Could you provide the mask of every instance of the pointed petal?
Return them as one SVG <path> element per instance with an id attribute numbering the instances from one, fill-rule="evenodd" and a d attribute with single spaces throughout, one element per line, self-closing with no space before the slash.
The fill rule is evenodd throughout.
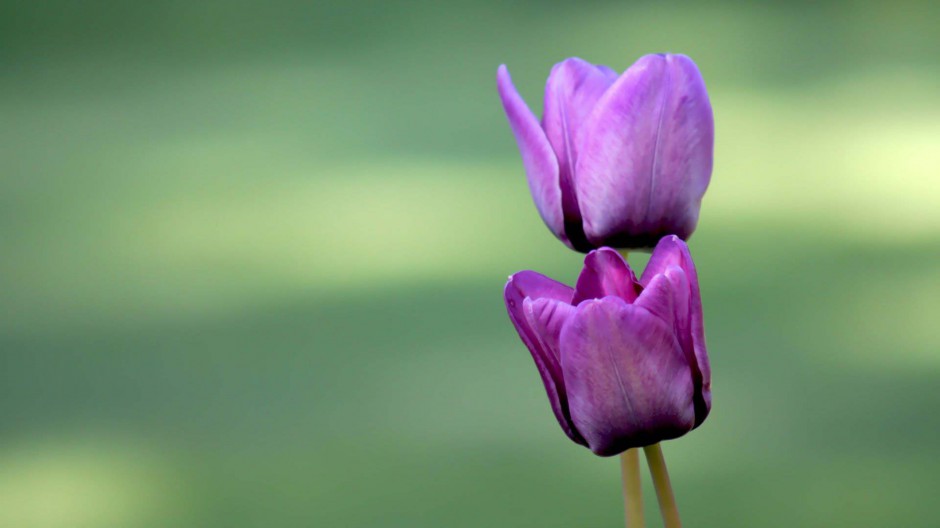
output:
<path id="1" fill-rule="evenodd" d="M 553 67 L 546 84 L 542 125 L 558 160 L 561 195 L 567 234 L 573 241 L 581 239 L 581 246 L 586 249 L 590 247 L 584 237 L 582 222 L 574 187 L 574 168 L 577 157 L 576 146 L 579 133 L 590 112 L 603 94 L 617 78 L 617 74 L 608 68 L 591 64 L 579 58 L 569 58 Z"/>
<path id="2" fill-rule="evenodd" d="M 696 269 L 689 250 L 687 243 L 677 236 L 672 235 L 664 237 L 658 241 L 642 274 L 640 282 L 646 287 L 655 276 L 665 273 L 666 269 L 671 266 L 676 266 L 683 270 L 693 283 L 693 288 L 698 292 L 698 285 Z"/>
<path id="3" fill-rule="evenodd" d="M 553 379 L 560 382 L 562 378 L 557 367 L 557 355 L 544 348 L 539 333 L 539 329 L 533 327 L 526 312 L 526 300 L 538 300 L 543 299 L 556 301 L 569 304 L 574 291 L 568 286 L 533 271 L 523 271 L 510 276 L 504 289 L 504 298 L 508 313 L 512 322 L 523 341 L 530 350 L 538 363 L 544 363 L 551 373 Z M 550 398 L 558 398 L 550 394 Z"/>
<path id="4" fill-rule="evenodd" d="M 583 126 L 578 152 L 575 186 L 587 236 L 592 243 L 614 245 L 618 247 L 650 247 L 662 236 L 673 233 L 687 239 L 696 226 L 701 199 L 711 176 L 714 132 L 711 108 L 701 75 L 693 62 L 683 55 L 648 55 L 638 60 L 605 92 Z"/>
<path id="5" fill-rule="evenodd" d="M 691 346 L 694 353 L 695 365 L 693 372 L 697 379 L 696 388 L 701 394 L 697 396 L 696 427 L 704 420 L 711 408 L 711 374 L 705 339 L 703 311 L 697 272 L 687 244 L 676 236 L 668 236 L 660 240 L 653 252 L 640 281 L 646 289 L 650 289 L 660 276 L 667 276 L 672 286 L 677 310 L 683 310 L 687 299 L 689 327 L 687 340 L 683 339 L 684 348 Z M 681 276 L 677 272 L 681 269 Z"/>
<path id="6" fill-rule="evenodd" d="M 509 281 L 507 287 L 511 284 L 514 295 L 518 295 L 519 303 L 523 299 L 527 297 L 535 299 L 543 298 L 548 298 L 570 303 L 575 291 L 569 286 L 534 271 L 525 270 L 516 273 L 509 277 Z"/>
<path id="7" fill-rule="evenodd" d="M 627 262 L 617 251 L 609 248 L 600 248 L 589 253 L 585 259 L 584 267 L 578 279 L 572 304 L 576 305 L 587 299 L 596 299 L 613 295 L 632 303 L 642 289 Z"/>
<path id="8" fill-rule="evenodd" d="M 645 308 L 672 327 L 690 367 L 694 390 L 694 401 L 696 420 L 695 426 L 700 425 L 708 415 L 711 400 L 710 383 L 706 391 L 704 376 L 701 370 L 699 358 L 696 354 L 695 342 L 692 331 L 691 288 L 686 275 L 679 266 L 668 266 L 664 273 L 655 275 L 634 304 Z M 704 361 L 707 367 L 707 356 L 703 347 L 699 352 L 704 355 Z"/>
<path id="9" fill-rule="evenodd" d="M 561 332 L 561 358 L 572 420 L 592 451 L 600 456 L 610 456 L 626 450 L 681 436 L 693 428 L 695 419 L 692 380 L 688 364 L 671 328 L 658 317 L 644 309 L 614 297 L 608 297 L 601 300 L 583 302 Z"/>
<path id="10" fill-rule="evenodd" d="M 510 277 L 504 291 L 505 302 L 510 318 L 520 337 L 529 350 L 539 372 L 554 414 L 565 433 L 575 442 L 583 445 L 586 443 L 572 424 L 568 410 L 564 381 L 559 359 L 557 341 L 568 310 L 561 305 L 569 305 L 573 291 L 570 287 L 531 271 L 522 271 Z"/>
<path id="11" fill-rule="evenodd" d="M 539 123 L 515 88 L 505 64 L 498 68 L 497 87 L 508 119 L 520 151 L 530 191 L 536 206 L 544 222 L 557 237 L 568 243 L 565 235 L 561 196 L 559 184 L 559 167 L 552 148 Z"/>
<path id="12" fill-rule="evenodd" d="M 669 266 L 664 275 L 669 282 L 674 293 L 675 325 L 675 331 L 691 369 L 693 380 L 695 414 L 696 418 L 694 427 L 698 427 L 709 414 L 711 406 L 711 386 L 710 367 L 704 340 L 704 330 L 702 324 L 701 302 L 699 298 L 697 311 L 693 311 L 693 300 L 691 284 L 685 272 L 676 266 Z M 697 331 L 693 331 L 693 323 L 697 317 L 698 321 Z M 696 338 L 696 332 L 701 332 L 700 337 Z"/>

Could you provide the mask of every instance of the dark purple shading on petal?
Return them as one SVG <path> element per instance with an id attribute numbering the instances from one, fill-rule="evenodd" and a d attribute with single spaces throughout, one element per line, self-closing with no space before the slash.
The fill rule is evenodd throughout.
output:
<path id="1" fill-rule="evenodd" d="M 616 297 L 607 297 L 601 300 L 583 302 L 561 333 L 562 368 L 564 373 L 571 416 L 574 424 L 594 453 L 603 456 L 615 455 L 628 449 L 682 436 L 694 426 L 693 386 L 688 363 L 670 327 L 661 319 L 639 306 L 631 305 Z"/>
<path id="2" fill-rule="evenodd" d="M 574 297 L 572 303 L 576 305 L 587 299 L 597 299 L 612 295 L 619 297 L 631 303 L 636 299 L 642 289 L 633 272 L 624 258 L 615 250 L 608 248 L 602 248 L 590 252 L 586 257 L 583 269 L 576 284 Z"/>
<path id="3" fill-rule="evenodd" d="M 689 325 L 693 363 L 693 374 L 696 385 L 696 426 L 700 425 L 706 417 L 711 407 L 711 374 L 705 339 L 703 312 L 699 284 L 695 266 L 686 243 L 676 236 L 663 237 L 656 246 L 639 282 L 647 289 L 651 289 L 660 276 L 667 276 L 681 310 L 685 299 L 688 298 Z M 688 350 L 689 344 L 683 344 L 684 349 Z M 680 269 L 682 274 L 677 273 Z"/>
<path id="4" fill-rule="evenodd" d="M 574 171 L 577 158 L 577 140 L 583 124 L 599 99 L 617 78 L 617 73 L 606 67 L 593 65 L 579 58 L 569 58 L 553 67 L 546 84 L 542 126 L 558 160 L 560 186 L 566 233 L 574 248 L 581 251 L 587 251 L 593 247 L 585 237 L 574 184 L 575 175 Z"/>
<path id="5" fill-rule="evenodd" d="M 498 68 L 497 87 L 509 122 L 518 144 L 532 197 L 543 220 L 552 232 L 566 244 L 570 244 L 565 233 L 561 193 L 559 185 L 559 166 L 553 150 L 539 122 L 515 88 L 505 64 Z"/>
<path id="6" fill-rule="evenodd" d="M 601 97 L 582 128 L 577 161 L 575 186 L 587 236 L 593 244 L 620 247 L 651 247 L 662 235 L 675 234 L 685 239 L 694 231 L 702 198 L 711 176 L 714 135 L 712 111 L 701 75 L 693 62 L 683 55 L 649 55 L 641 58 L 622 75 Z"/>
<path id="7" fill-rule="evenodd" d="M 559 304 L 569 305 L 574 291 L 569 287 L 533 271 L 522 271 L 511 276 L 504 289 L 505 302 L 510 318 L 520 337 L 530 351 L 541 377 L 554 414 L 565 433 L 574 441 L 582 445 L 586 445 L 585 441 L 574 426 L 568 410 L 566 390 L 557 350 L 558 334 L 565 319 L 567 310 L 559 307 Z"/>

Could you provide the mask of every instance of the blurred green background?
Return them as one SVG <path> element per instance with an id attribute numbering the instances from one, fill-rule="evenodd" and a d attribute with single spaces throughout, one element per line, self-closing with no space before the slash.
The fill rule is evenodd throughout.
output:
<path id="1" fill-rule="evenodd" d="M 507 274 L 528 267 L 573 282 L 581 259 L 552 238 L 535 212 L 495 89 L 496 66 L 507 63 L 521 92 L 538 112 L 545 78 L 552 64 L 572 54 L 622 70 L 645 52 L 678 51 L 695 58 L 709 86 L 717 124 L 716 167 L 692 246 L 701 277 L 714 379 L 714 411 L 702 428 L 664 446 L 687 526 L 756 527 L 937 526 L 933 504 L 940 481 L 940 331 L 940 186 L 940 3 L 716 2 L 680 7 L 657 3 L 453 2 L 61 1 L 0 3 L 0 527 L 235 527 L 244 526 L 403 527 L 606 527 L 622 525 L 617 460 L 598 458 L 569 442 L 555 423 L 531 359 L 506 318 L 500 294 Z M 648 519 L 658 524 L 651 488 L 647 487 Z"/>

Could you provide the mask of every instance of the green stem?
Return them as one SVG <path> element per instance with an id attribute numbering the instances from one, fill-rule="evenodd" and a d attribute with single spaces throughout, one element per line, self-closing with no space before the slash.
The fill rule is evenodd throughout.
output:
<path id="1" fill-rule="evenodd" d="M 629 449 L 620 455 L 621 462 L 626 528 L 645 528 L 645 522 L 643 510 L 642 491 L 639 456 L 638 449 Z"/>
<path id="2" fill-rule="evenodd" d="M 641 475 L 640 474 L 639 449 L 630 449 L 621 454 L 621 463 L 625 516 L 627 528 L 645 528 L 645 522 L 643 508 Z M 629 254 L 628 250 L 619 250 L 625 261 Z"/>
<path id="3" fill-rule="evenodd" d="M 675 499 L 668 474 L 665 461 L 660 444 L 655 444 L 644 447 L 644 450 L 656 492 L 665 528 L 681 528 L 681 523 Z"/>

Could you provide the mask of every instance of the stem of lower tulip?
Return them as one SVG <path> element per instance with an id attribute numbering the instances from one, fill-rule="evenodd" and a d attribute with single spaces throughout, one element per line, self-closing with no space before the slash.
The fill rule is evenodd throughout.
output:
<path id="1" fill-rule="evenodd" d="M 627 528 L 645 528 L 645 522 L 643 510 L 642 489 L 638 449 L 629 449 L 620 455 L 621 461 L 622 479 L 626 524 Z M 627 260 L 629 252 L 625 250 L 619 250 L 620 254 Z"/>
<path id="2" fill-rule="evenodd" d="M 656 443 L 645 447 L 644 450 L 656 492 L 665 528 L 681 528 L 681 524 L 665 461 L 660 444 Z"/>
<path id="3" fill-rule="evenodd" d="M 643 509 L 641 477 L 640 472 L 640 465 L 638 449 L 629 449 L 620 455 L 621 463 L 624 501 L 626 524 L 626 528 L 645 528 L 645 523 Z"/>

